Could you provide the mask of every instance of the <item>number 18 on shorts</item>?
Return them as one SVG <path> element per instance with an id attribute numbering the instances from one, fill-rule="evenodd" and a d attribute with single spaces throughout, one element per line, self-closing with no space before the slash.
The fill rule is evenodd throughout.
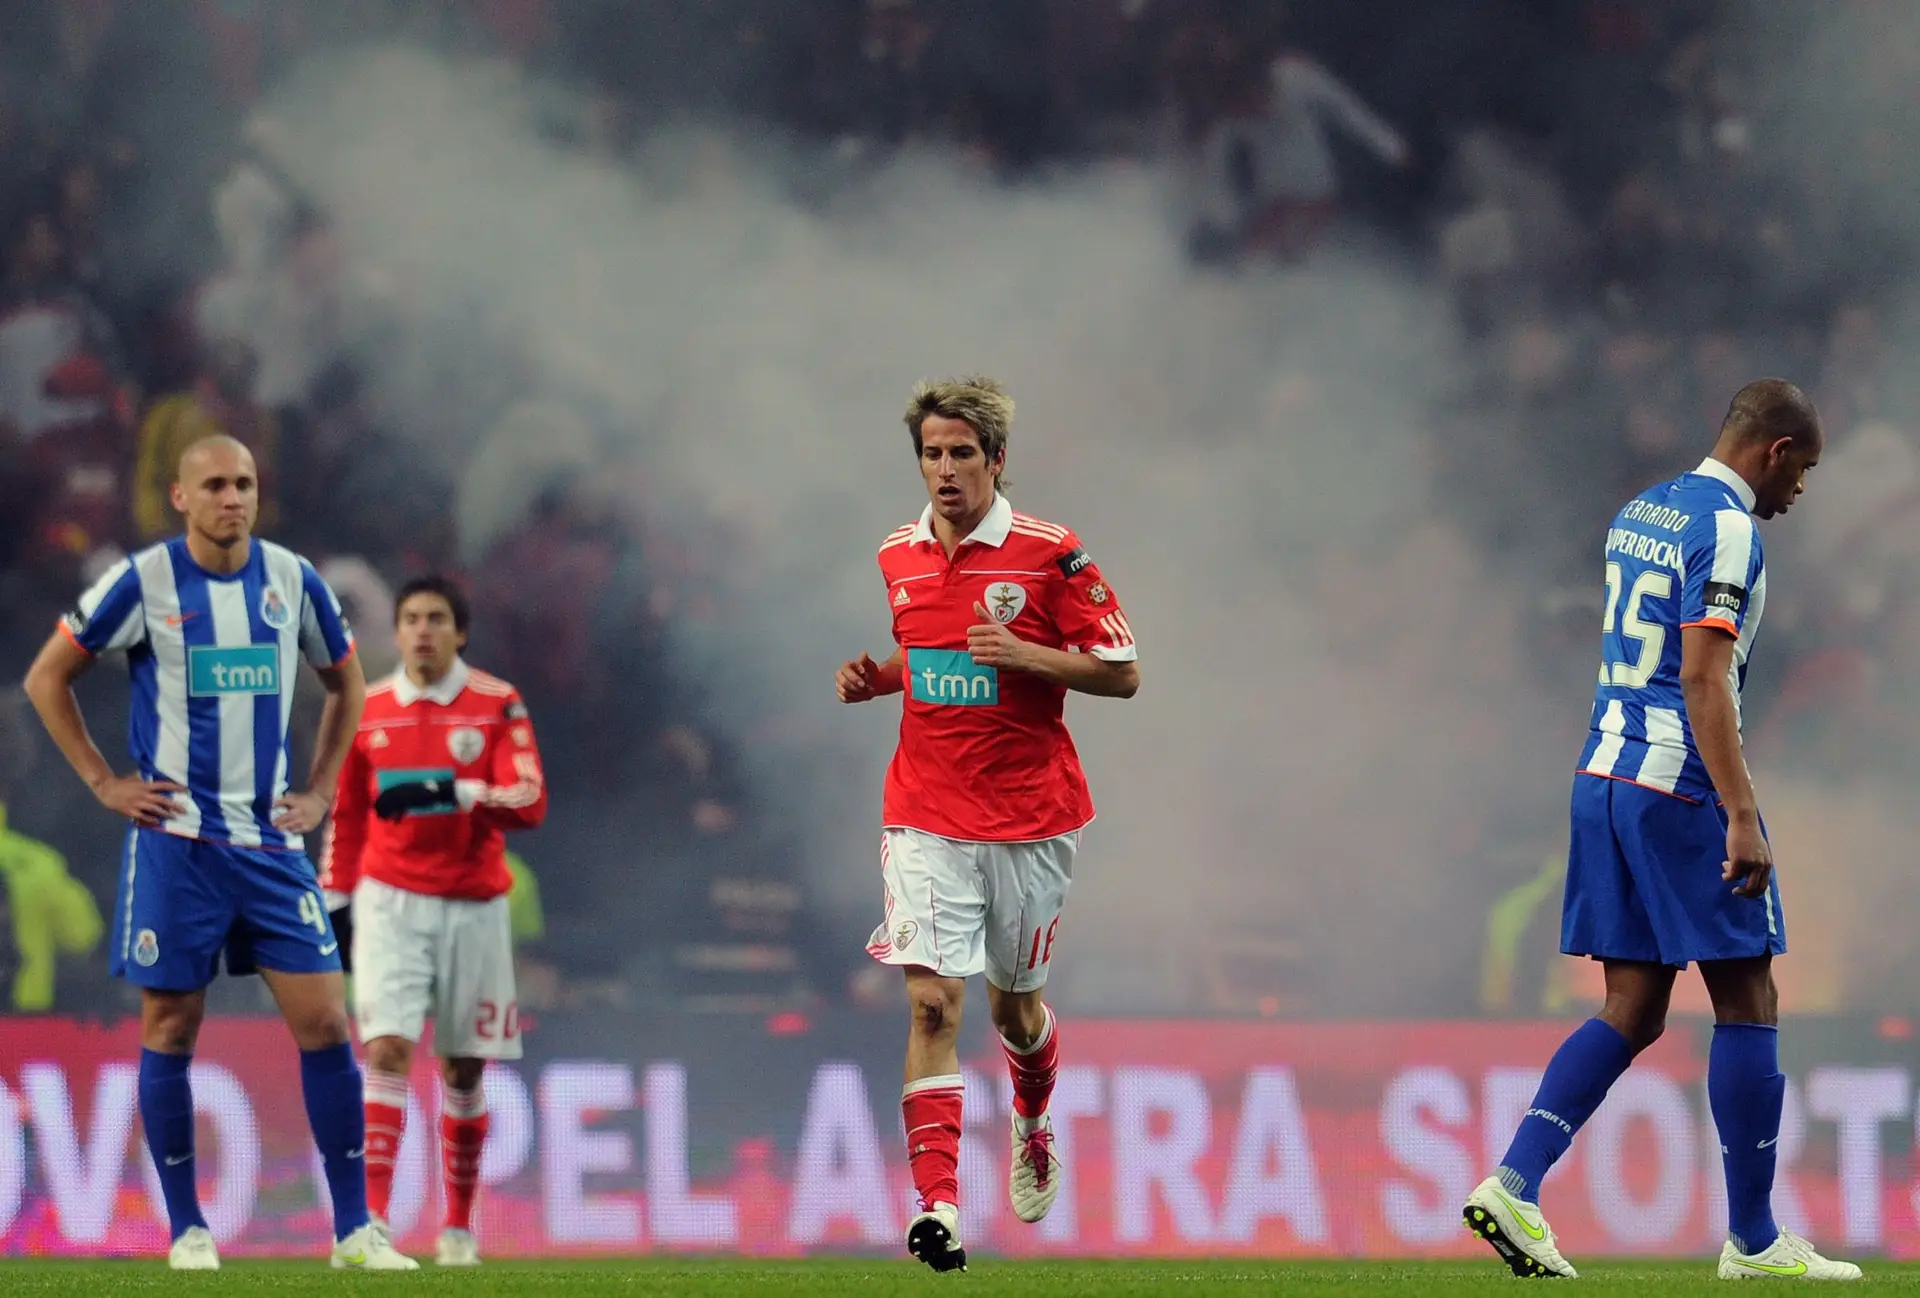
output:
<path id="1" fill-rule="evenodd" d="M 885 908 L 883 921 L 869 939 L 868 954 L 887 964 L 925 967 L 944 977 L 964 978 L 984 972 L 993 985 L 1004 991 L 1028 992 L 1045 985 L 1071 877 L 1079 832 L 1033 842 L 1003 843 L 958 841 L 903 827 L 883 830 L 881 852 Z"/>

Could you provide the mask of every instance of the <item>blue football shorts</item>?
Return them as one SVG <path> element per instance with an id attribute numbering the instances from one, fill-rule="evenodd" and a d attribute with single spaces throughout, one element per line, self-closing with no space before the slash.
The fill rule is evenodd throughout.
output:
<path id="1" fill-rule="evenodd" d="M 217 975 L 223 957 L 228 974 L 247 974 L 263 969 L 296 974 L 341 970 L 338 946 L 311 862 L 303 853 L 260 849 L 181 837 L 158 830 L 135 827 L 129 832 L 123 856 L 113 926 L 110 932 L 110 972 L 146 989 L 191 992 L 205 987 Z"/>
<path id="2" fill-rule="evenodd" d="M 1579 773 L 1575 776 L 1571 809 L 1571 837 L 1563 912 L 1562 949 L 1566 954 L 1685 967 L 1691 962 L 1755 957 L 1786 952 L 1785 927 L 1776 870 L 1762 898 L 1734 896 L 1735 884 L 1722 878 L 1727 820 L 1717 799 L 1696 803 L 1625 781 Z"/>

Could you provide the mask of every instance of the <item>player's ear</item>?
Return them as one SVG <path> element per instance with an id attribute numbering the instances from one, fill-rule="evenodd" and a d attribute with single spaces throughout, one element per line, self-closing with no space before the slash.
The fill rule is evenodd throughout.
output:
<path id="1" fill-rule="evenodd" d="M 170 486 L 169 491 L 170 501 L 176 512 L 183 514 L 187 513 L 187 507 L 185 491 L 180 482 L 176 480 Z"/>

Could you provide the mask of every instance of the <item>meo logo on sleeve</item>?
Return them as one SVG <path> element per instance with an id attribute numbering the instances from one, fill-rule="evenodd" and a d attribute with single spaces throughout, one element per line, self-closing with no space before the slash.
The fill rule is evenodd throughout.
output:
<path id="1" fill-rule="evenodd" d="M 965 651 L 914 648 L 908 651 L 908 663 L 912 697 L 921 703 L 957 706 L 994 706 L 998 704 L 998 681 L 996 668 L 975 663 Z"/>

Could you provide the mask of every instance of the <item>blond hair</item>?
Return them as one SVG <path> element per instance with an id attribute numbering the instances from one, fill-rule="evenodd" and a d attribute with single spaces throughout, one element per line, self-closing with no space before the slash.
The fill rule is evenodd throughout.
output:
<path id="1" fill-rule="evenodd" d="M 922 429 L 926 417 L 935 415 L 964 422 L 976 433 L 982 450 L 989 461 L 1003 457 L 1007 448 L 1014 411 L 1014 402 L 997 381 L 985 375 L 967 375 L 956 379 L 919 382 L 912 390 L 904 417 L 917 456 L 923 452 Z M 1005 490 L 1004 467 L 998 485 Z"/>

